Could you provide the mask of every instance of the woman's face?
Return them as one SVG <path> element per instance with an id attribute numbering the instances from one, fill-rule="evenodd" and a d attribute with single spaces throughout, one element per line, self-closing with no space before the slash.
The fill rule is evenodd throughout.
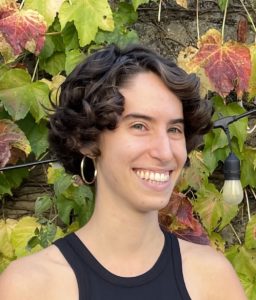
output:
<path id="1" fill-rule="evenodd" d="M 125 86 L 119 89 L 125 100 L 125 108 L 116 129 L 111 131 L 105 131 L 100 135 L 99 144 L 101 155 L 97 160 L 96 165 L 98 173 L 97 178 L 97 198 L 109 197 L 115 203 L 124 207 L 143 212 L 161 209 L 166 206 L 169 200 L 176 182 L 184 165 L 187 156 L 184 130 L 182 105 L 179 99 L 169 90 L 158 76 L 151 72 L 146 72 L 135 75 Z"/>

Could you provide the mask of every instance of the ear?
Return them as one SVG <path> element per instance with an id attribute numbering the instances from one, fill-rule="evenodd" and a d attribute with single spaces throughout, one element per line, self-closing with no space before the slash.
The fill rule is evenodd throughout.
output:
<path id="1" fill-rule="evenodd" d="M 89 148 L 88 150 L 88 147 L 83 147 L 79 149 L 80 153 L 84 156 L 88 156 L 90 158 L 94 157 L 93 156 L 92 152 Z"/>
<path id="2" fill-rule="evenodd" d="M 95 150 L 94 152 L 91 146 L 91 148 L 87 146 L 88 147 L 81 147 L 79 150 L 82 155 L 92 159 L 93 160 L 95 160 L 97 156 L 97 153 L 96 155 Z"/>

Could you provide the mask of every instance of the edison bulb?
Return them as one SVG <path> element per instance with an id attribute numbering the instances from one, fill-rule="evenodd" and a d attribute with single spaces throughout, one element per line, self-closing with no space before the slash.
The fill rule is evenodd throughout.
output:
<path id="1" fill-rule="evenodd" d="M 243 189 L 241 183 L 239 179 L 235 180 L 234 179 L 232 180 L 225 180 L 223 188 L 223 198 L 225 202 L 231 204 L 236 205 L 242 202 L 243 198 Z"/>

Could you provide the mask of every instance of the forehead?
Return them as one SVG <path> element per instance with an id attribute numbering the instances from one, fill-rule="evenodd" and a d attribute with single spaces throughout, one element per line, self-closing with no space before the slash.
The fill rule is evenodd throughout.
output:
<path id="1" fill-rule="evenodd" d="M 138 112 L 155 116 L 155 117 L 159 116 L 161 118 L 183 118 L 183 113 L 182 104 L 179 98 L 171 91 L 170 91 L 161 78 L 152 72 L 148 71 L 134 75 L 126 84 L 124 87 L 120 88 L 120 93 L 125 97 L 124 115 L 128 113 L 134 112 Z"/>

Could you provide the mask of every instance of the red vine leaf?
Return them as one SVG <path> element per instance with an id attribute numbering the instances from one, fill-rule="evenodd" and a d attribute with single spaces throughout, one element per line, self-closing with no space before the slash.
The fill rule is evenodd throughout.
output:
<path id="1" fill-rule="evenodd" d="M 11 0 L 4 0 L 0 7 L 0 30 L 6 42 L 9 43 L 12 48 L 15 55 L 18 55 L 25 49 L 35 54 L 39 54 L 44 45 L 45 37 L 45 33 L 47 29 L 46 23 L 43 18 L 38 12 L 31 10 L 20 10 L 18 6 L 15 1 Z"/>
<path id="2" fill-rule="evenodd" d="M 11 164 L 15 164 L 20 158 L 24 159 L 24 156 L 29 154 L 31 150 L 30 145 L 25 135 L 19 128 L 15 123 L 10 120 L 2 119 L 0 122 L 0 167 L 4 167 L 7 163 Z"/>
<path id="3" fill-rule="evenodd" d="M 220 32 L 214 29 L 210 29 L 206 34 L 202 36 L 197 49 L 190 46 L 180 52 L 178 58 L 178 64 L 189 73 L 195 73 L 201 78 L 201 95 L 204 96 L 208 90 L 219 92 L 218 93 L 223 96 L 227 96 L 234 89 L 239 97 L 241 97 L 245 91 L 249 91 L 249 82 L 252 70 L 252 66 L 250 50 L 246 45 L 232 41 L 222 44 L 222 38 Z"/>
<path id="4" fill-rule="evenodd" d="M 163 209 L 159 213 L 159 221 L 161 225 L 172 232 L 177 236 L 182 239 L 192 242 L 200 244 L 210 244 L 209 239 L 201 224 L 198 221 L 193 215 L 193 210 L 192 205 L 188 198 L 183 194 L 174 191 L 168 205 Z"/>
<path id="5" fill-rule="evenodd" d="M 242 96 L 243 93 L 248 90 L 248 86 L 251 72 L 251 57 L 249 48 L 245 45 L 233 41 L 229 41 L 223 44 L 222 43 L 221 33 L 214 29 L 210 29 L 201 39 L 199 45 L 199 50 L 193 58 L 192 63 L 199 66 L 204 69 L 207 76 L 217 92 L 224 96 L 228 95 L 233 88 L 237 92 L 238 96 Z"/>

